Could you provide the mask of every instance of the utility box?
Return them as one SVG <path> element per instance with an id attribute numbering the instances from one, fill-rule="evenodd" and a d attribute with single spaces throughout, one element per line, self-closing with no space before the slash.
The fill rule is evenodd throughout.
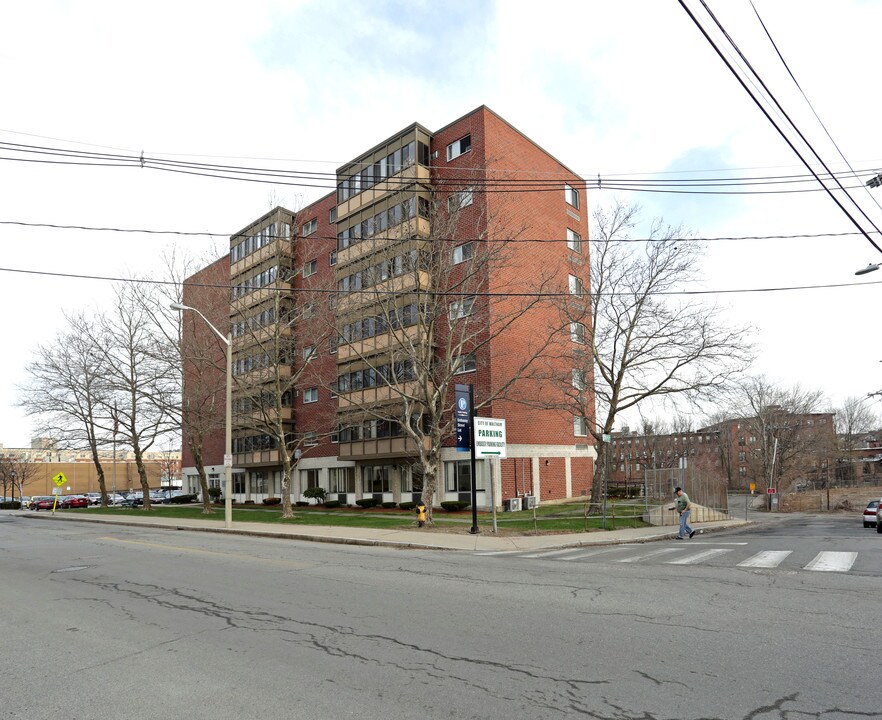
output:
<path id="1" fill-rule="evenodd" d="M 538 507 L 538 497 L 531 495 L 525 495 L 522 499 L 523 503 L 522 504 L 524 510 L 530 510 Z"/>
<path id="2" fill-rule="evenodd" d="M 522 505 L 521 498 L 517 497 L 515 498 L 511 498 L 505 501 L 504 506 L 505 511 L 511 512 L 514 511 L 519 511 L 522 509 Z"/>

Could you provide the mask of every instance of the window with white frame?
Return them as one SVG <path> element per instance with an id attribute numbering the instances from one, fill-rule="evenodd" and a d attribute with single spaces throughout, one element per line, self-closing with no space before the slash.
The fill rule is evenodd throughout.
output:
<path id="1" fill-rule="evenodd" d="M 329 209 L 329 223 L 336 223 L 337 217 L 337 207 L 336 205 Z"/>
<path id="2" fill-rule="evenodd" d="M 460 355 L 454 360 L 454 373 L 459 374 L 476 371 L 476 356 L 474 352 L 464 354 Z"/>
<path id="3" fill-rule="evenodd" d="M 316 349 L 314 345 L 308 345 L 303 348 L 302 355 L 305 362 L 311 361 L 317 354 Z"/>
<path id="4" fill-rule="evenodd" d="M 332 250 L 329 254 L 329 265 L 334 267 L 337 263 L 337 252 L 336 250 Z"/>
<path id="5" fill-rule="evenodd" d="M 471 139 L 470 135 L 467 135 L 451 143 L 447 147 L 446 152 L 447 162 L 469 151 L 471 147 Z"/>
<path id="6" fill-rule="evenodd" d="M 577 190 L 569 184 L 565 184 L 565 199 L 568 204 L 577 209 L 580 207 L 578 190 Z"/>
<path id="7" fill-rule="evenodd" d="M 467 188 L 461 191 L 451 193 L 448 198 L 448 212 L 453 213 L 473 204 L 473 197 L 474 193 L 473 188 Z"/>
<path id="8" fill-rule="evenodd" d="M 454 264 L 459 264 L 474 257 L 475 250 L 473 241 L 454 247 L 452 251 L 452 260 Z"/>
<path id="9" fill-rule="evenodd" d="M 575 436 L 585 437 L 588 433 L 588 426 L 587 419 L 583 417 L 577 416 L 573 416 L 573 430 Z"/>
<path id="10" fill-rule="evenodd" d="M 308 470 L 301 470 L 300 475 L 301 491 L 319 487 L 319 469 L 310 469 Z"/>
<path id="11" fill-rule="evenodd" d="M 318 445 L 318 437 L 316 432 L 311 431 L 304 434 L 304 446 L 309 447 L 313 447 Z"/>
<path id="12" fill-rule="evenodd" d="M 584 287 L 581 279 L 572 275 L 568 275 L 569 283 L 569 294 L 576 296 L 582 296 L 584 293 Z"/>
<path id="13" fill-rule="evenodd" d="M 313 259 L 314 260 L 309 261 L 304 264 L 303 273 L 303 277 L 305 278 L 315 274 L 317 271 L 317 260 Z"/>
<path id="14" fill-rule="evenodd" d="M 577 322 L 570 322 L 570 337 L 573 342 L 584 343 L 585 341 L 585 328 L 584 324 Z"/>
<path id="15" fill-rule="evenodd" d="M 307 236 L 315 232 L 317 228 L 317 218 L 313 218 L 302 225 L 301 232 L 302 236 Z"/>
<path id="16" fill-rule="evenodd" d="M 333 467 L 329 469 L 329 492 L 334 493 L 355 493 L 355 467 Z"/>
<path id="17" fill-rule="evenodd" d="M 308 388 L 303 391 L 303 403 L 313 403 L 318 401 L 318 387 L 311 387 L 313 388 Z"/>
<path id="18" fill-rule="evenodd" d="M 466 317 L 472 313 L 474 302 L 474 298 L 473 297 L 458 301 L 451 302 L 449 312 L 450 320 L 454 320 Z"/>
<path id="19" fill-rule="evenodd" d="M 580 234 L 567 227 L 567 247 L 571 250 L 581 253 L 582 249 L 582 240 Z"/>
<path id="20" fill-rule="evenodd" d="M 572 371 L 572 385 L 576 390 L 583 391 L 587 388 L 586 373 L 583 369 L 574 368 Z"/>

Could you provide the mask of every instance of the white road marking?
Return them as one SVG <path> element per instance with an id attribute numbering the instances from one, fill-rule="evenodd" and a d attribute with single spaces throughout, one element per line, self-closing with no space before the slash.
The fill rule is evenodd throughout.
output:
<path id="1" fill-rule="evenodd" d="M 712 557 L 732 552 L 732 550 L 726 549 L 712 549 L 700 552 L 694 555 L 676 560 L 668 561 L 664 564 L 674 564 L 679 565 L 696 564 Z"/>
<path id="2" fill-rule="evenodd" d="M 834 572 L 847 572 L 853 565 L 857 557 L 857 552 L 841 552 L 825 551 L 820 553 L 809 563 L 804 568 L 804 570 Z"/>
<path id="3" fill-rule="evenodd" d="M 736 566 L 740 567 L 771 568 L 776 567 L 788 556 L 793 552 L 791 551 L 762 551 L 742 562 Z"/>
<path id="4" fill-rule="evenodd" d="M 683 550 L 685 548 L 677 547 L 673 547 L 671 548 L 666 548 L 658 549 L 639 555 L 617 560 L 616 562 L 623 563 L 627 563 L 638 562 L 648 558 Z"/>
<path id="5" fill-rule="evenodd" d="M 572 561 L 607 553 L 622 549 L 626 546 L 619 545 L 615 546 L 602 548 L 589 551 L 566 557 L 556 558 L 560 561 Z"/>
<path id="6" fill-rule="evenodd" d="M 578 548 L 567 548 L 565 549 L 548 551 L 529 554 L 520 556 L 529 559 L 538 558 L 551 557 L 556 555 L 560 555 L 570 553 Z"/>

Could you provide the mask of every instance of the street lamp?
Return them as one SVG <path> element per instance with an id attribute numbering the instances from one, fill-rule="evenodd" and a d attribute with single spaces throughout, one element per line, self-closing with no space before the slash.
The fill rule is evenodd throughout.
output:
<path id="1" fill-rule="evenodd" d="M 859 270 L 854 273 L 856 275 L 862 275 L 870 273 L 875 271 L 879 269 L 880 264 L 869 263 L 866 267 Z"/>
<path id="2" fill-rule="evenodd" d="M 12 492 L 11 498 L 14 503 L 15 499 L 15 493 L 17 476 L 17 472 L 14 469 L 10 471 L 10 476 L 12 484 L 12 488 L 11 492 Z M 21 492 L 20 494 L 20 501 L 21 499 Z"/>
<path id="3" fill-rule="evenodd" d="M 232 423 L 232 406 L 231 399 L 232 377 L 232 339 L 231 335 L 224 336 L 198 309 L 178 303 L 172 303 L 169 308 L 179 311 L 191 310 L 199 315 L 226 346 L 226 406 L 225 429 L 225 453 L 224 457 L 225 475 L 225 528 L 232 528 L 232 441 L 231 437 Z"/>

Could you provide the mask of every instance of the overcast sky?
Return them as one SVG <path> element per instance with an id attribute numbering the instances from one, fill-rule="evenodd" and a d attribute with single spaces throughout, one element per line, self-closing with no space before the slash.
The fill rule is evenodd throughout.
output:
<path id="1" fill-rule="evenodd" d="M 157 259 L 173 241 L 196 255 L 222 254 L 226 239 L 277 203 L 296 208 L 325 194 L 329 189 L 237 182 L 137 168 L 85 167 L 23 161 L 8 143 L 328 172 L 415 120 L 433 131 L 484 103 L 583 177 L 680 178 L 804 175 L 806 169 L 737 82 L 676 0 L 558 2 L 405 0 L 269 2 L 31 2 L 10 4 L 0 24 L 0 234 L 4 251 L 0 281 L 5 333 L 0 362 L 0 443 L 10 448 L 29 445 L 32 424 L 15 405 L 26 365 L 38 344 L 51 344 L 64 325 L 63 312 L 101 308 L 109 301 L 111 282 L 38 273 L 125 276 L 158 272 Z M 882 272 L 857 278 L 853 272 L 882 256 L 824 192 L 749 194 L 630 193 L 605 190 L 588 194 L 591 208 L 622 200 L 704 237 L 760 237 L 756 240 L 708 240 L 698 289 L 719 291 L 842 285 L 838 287 L 707 295 L 733 323 L 751 324 L 760 353 L 754 370 L 782 383 L 823 389 L 832 406 L 882 388 L 882 341 L 878 325 Z M 882 2 L 754 0 L 754 5 L 822 124 L 818 122 L 772 47 L 747 0 L 708 0 L 709 6 L 810 143 L 836 172 L 848 170 L 838 151 L 862 177 L 843 180 L 866 215 L 859 223 L 882 246 L 872 224 L 882 226 L 882 191 L 863 188 L 867 172 L 882 169 L 882 95 L 879 90 L 878 32 L 882 25 Z M 26 227 L 15 223 L 208 232 L 217 237 L 185 237 Z M 707 23 L 697 0 L 686 3 Z M 802 233 L 825 237 L 774 238 Z"/>

